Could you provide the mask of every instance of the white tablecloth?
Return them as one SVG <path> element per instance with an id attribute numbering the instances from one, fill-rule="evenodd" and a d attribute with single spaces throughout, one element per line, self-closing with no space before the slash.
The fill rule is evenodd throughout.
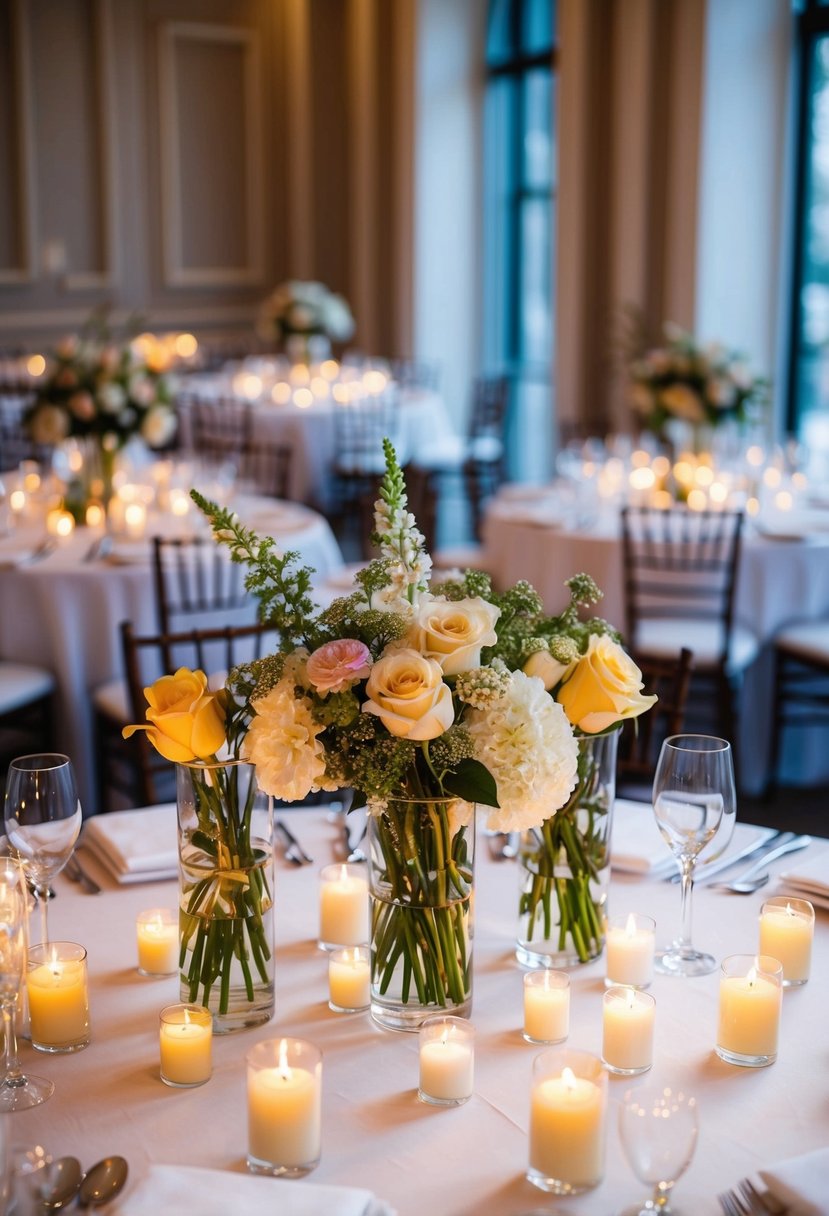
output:
<path id="1" fill-rule="evenodd" d="M 87 562 L 83 560 L 97 534 L 81 527 L 44 560 L 13 566 L 14 556 L 31 551 L 39 538 L 38 532 L 22 530 L 3 541 L 0 556 L 0 657 L 37 664 L 53 671 L 57 681 L 57 746 L 71 757 L 77 770 L 83 811 L 90 814 L 95 809 L 92 692 L 103 683 L 118 677 L 122 670 L 119 623 L 130 619 L 138 632 L 156 633 L 150 541 L 118 542 L 110 559 Z M 243 519 L 262 533 L 274 535 L 284 548 L 299 550 L 302 564 L 314 567 L 321 582 L 343 565 L 339 547 L 327 522 L 318 514 L 295 503 L 281 504 L 272 499 L 250 496 L 232 502 Z M 173 521 L 169 516 L 148 521 L 148 537 L 157 531 L 171 534 Z"/>
<path id="2" fill-rule="evenodd" d="M 826 1005 L 829 998 L 829 913 L 818 910 L 811 982 L 785 994 L 778 1060 L 763 1070 L 726 1065 L 715 1056 L 719 975 L 688 980 L 657 976 L 651 990 L 656 1000 L 655 1065 L 640 1079 L 611 1078 L 606 1178 L 598 1190 L 557 1204 L 526 1182 L 531 1064 L 539 1049 L 522 1040 L 522 973 L 513 957 L 518 894 L 515 862 L 492 862 L 479 835 L 472 1021 L 477 1029 L 473 1099 L 460 1108 L 431 1108 L 417 1100 L 417 1036 L 383 1031 L 366 1014 L 338 1015 L 327 1008 L 327 959 L 317 948 L 319 867 L 337 858 L 338 829 L 320 809 L 285 815 L 316 863 L 299 869 L 278 860 L 276 891 L 276 1015 L 270 1025 L 214 1040 L 214 1074 L 207 1085 L 186 1091 L 167 1088 L 159 1080 L 158 1015 L 163 1006 L 178 1000 L 178 979 L 144 979 L 136 973 L 135 915 L 145 908 L 177 905 L 175 881 L 82 894 L 61 875 L 50 917 L 53 935 L 85 944 L 89 955 L 92 1044 L 72 1056 L 47 1056 L 22 1045 L 23 1068 L 52 1078 L 56 1093 L 45 1105 L 13 1116 L 15 1142 L 44 1144 L 53 1155 L 76 1154 L 86 1165 L 115 1152 L 129 1159 L 132 1185 L 145 1176 L 151 1163 L 191 1165 L 243 1173 L 246 1148 L 245 1055 L 260 1040 L 289 1034 L 307 1038 L 323 1049 L 322 1159 L 310 1182 L 366 1187 L 406 1216 L 516 1216 L 538 1208 L 586 1216 L 610 1216 L 647 1193 L 623 1158 L 616 1124 L 618 1100 L 629 1087 L 659 1082 L 688 1089 L 698 1098 L 701 1130 L 695 1157 L 676 1189 L 676 1205 L 695 1216 L 718 1215 L 717 1192 L 764 1166 L 827 1144 L 829 1131 L 826 1097 Z M 775 881 L 754 896 L 731 896 L 702 887 L 695 892 L 694 942 L 719 957 L 756 950 L 760 903 L 775 890 Z M 670 883 L 614 874 L 610 891 L 611 912 L 638 911 L 656 917 L 658 942 L 671 938 L 679 926 L 679 891 Z M 571 1046 L 601 1054 L 602 960 L 572 971 Z M 280 1181 L 273 1180 L 274 1211 L 280 1210 Z M 757 830 L 738 824 L 740 839 L 751 839 Z M 822 839 L 798 858 L 829 847 Z M 775 873 L 787 868 L 784 859 L 772 865 Z"/>
<path id="3" fill-rule="evenodd" d="M 622 558 L 618 513 L 604 513 L 588 526 L 574 527 L 557 515 L 555 501 L 540 494 L 520 500 L 508 491 L 489 505 L 484 524 L 485 559 L 499 586 L 508 586 L 523 577 L 536 587 L 549 611 L 560 611 L 568 601 L 564 581 L 577 571 L 591 574 L 605 594 L 595 611 L 623 632 L 625 625 Z M 829 612 L 829 532 L 823 530 L 795 539 L 773 539 L 762 534 L 749 523 L 744 530 L 735 593 L 735 620 L 750 628 L 765 645 L 783 624 L 794 619 L 826 617 Z M 765 756 L 771 729 L 771 664 L 767 652 L 747 674 L 742 699 L 741 741 L 743 758 L 742 779 L 745 790 L 759 790 L 765 775 Z M 829 756 L 825 731 L 797 731 L 788 732 L 783 755 L 783 780 L 805 785 L 829 779 Z"/>

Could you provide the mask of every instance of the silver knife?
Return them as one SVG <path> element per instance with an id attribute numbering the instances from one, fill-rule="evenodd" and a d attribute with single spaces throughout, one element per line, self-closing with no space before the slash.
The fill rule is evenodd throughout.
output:
<path id="1" fill-rule="evenodd" d="M 753 841 L 734 854 L 714 861 L 702 867 L 694 876 L 694 885 L 704 884 L 710 877 L 718 875 L 732 866 L 764 852 L 777 844 L 794 837 L 794 833 L 777 830 L 770 835 L 759 841 Z M 680 882 L 680 874 L 670 875 L 670 882 Z"/>

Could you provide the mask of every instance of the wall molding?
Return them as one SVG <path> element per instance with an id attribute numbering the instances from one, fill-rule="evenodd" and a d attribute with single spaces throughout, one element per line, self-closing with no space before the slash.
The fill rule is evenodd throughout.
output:
<path id="1" fill-rule="evenodd" d="M 16 204 L 19 220 L 20 259 L 18 266 L 0 268 L 0 285 L 28 284 L 34 281 L 36 274 L 34 254 L 36 223 L 34 166 L 32 154 L 33 140 L 33 108 L 28 38 L 27 0 L 13 0 L 10 10 L 13 42 L 12 49 L 16 89 L 14 107 L 18 130 L 16 150 L 17 172 Z"/>
<path id="2" fill-rule="evenodd" d="M 284 59 L 287 82 L 286 97 L 289 169 L 288 193 L 291 240 L 291 261 L 288 274 L 299 279 L 312 277 L 314 248 L 313 229 L 313 186 L 312 163 L 313 139 L 311 81 L 313 74 L 310 53 L 309 13 L 308 0 L 297 0 L 286 9 L 287 31 L 287 53 Z"/>
<path id="3" fill-rule="evenodd" d="M 263 282 L 265 273 L 263 196 L 264 192 L 264 170 L 262 144 L 262 100 L 259 38 L 255 31 L 199 22 L 167 22 L 159 29 L 159 101 L 162 193 L 161 212 L 164 284 L 168 287 L 221 287 L 254 285 Z M 176 44 L 183 41 L 225 44 L 242 48 L 244 62 L 245 164 L 246 168 L 245 201 L 247 246 L 245 263 L 238 266 L 184 266 L 183 255 L 180 130 L 176 86 Z"/>

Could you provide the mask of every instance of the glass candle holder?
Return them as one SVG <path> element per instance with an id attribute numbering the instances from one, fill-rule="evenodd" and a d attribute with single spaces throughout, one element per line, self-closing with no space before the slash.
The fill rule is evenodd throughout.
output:
<path id="1" fill-rule="evenodd" d="M 29 948 L 26 984 L 32 1045 L 39 1050 L 52 1053 L 68 1053 L 80 1050 L 89 1045 L 90 1029 L 86 952 L 84 947 L 75 943 L 59 941 L 40 944 Z"/>
<path id="2" fill-rule="evenodd" d="M 474 1027 L 467 1019 L 451 1016 L 439 1015 L 425 1019 L 419 1030 L 419 1081 L 418 1096 L 421 1101 L 434 1105 L 454 1106 L 464 1104 L 472 1096 L 474 1080 Z"/>
<path id="3" fill-rule="evenodd" d="M 642 989 L 649 988 L 653 979 L 655 950 L 655 919 L 638 913 L 630 913 L 626 916 L 612 917 L 608 923 L 606 938 L 606 986 L 626 985 Z"/>
<path id="4" fill-rule="evenodd" d="M 370 1006 L 370 952 L 366 945 L 330 951 L 328 969 L 329 985 L 329 1007 L 336 1012 L 353 1012 L 365 1010 Z"/>
<path id="5" fill-rule="evenodd" d="M 651 994 L 628 986 L 614 986 L 606 990 L 603 999 L 603 1040 L 602 1057 L 605 1066 L 610 1072 L 621 1075 L 636 1075 L 648 1071 L 652 1067 L 655 1012 L 655 999 Z"/>
<path id="6" fill-rule="evenodd" d="M 166 976 L 177 973 L 179 956 L 178 913 L 165 908 L 143 911 L 136 917 L 136 931 L 139 974 L 150 977 Z"/>
<path id="7" fill-rule="evenodd" d="M 172 1087 L 188 1088 L 202 1085 L 210 1079 L 212 1068 L 212 1015 L 208 1009 L 194 1004 L 174 1004 L 162 1009 L 160 1016 L 159 1040 L 160 1048 L 160 1072 L 162 1081 Z"/>
<path id="8" fill-rule="evenodd" d="M 319 1162 L 321 1153 L 321 1103 L 322 1055 L 312 1043 L 297 1038 L 267 1039 L 256 1045 L 246 1056 L 247 1068 L 248 1144 L 247 1165 L 251 1172 L 296 1178 L 313 1170 Z"/>
<path id="9" fill-rule="evenodd" d="M 722 961 L 721 968 L 718 1026 L 716 1052 L 727 1063 L 748 1067 L 761 1067 L 773 1063 L 777 1055 L 780 1014 L 782 1002 L 782 963 L 770 955 L 733 955 Z"/>
<path id="10" fill-rule="evenodd" d="M 528 1181 L 543 1191 L 556 1194 L 577 1194 L 596 1187 L 603 1180 L 606 1142 L 607 1074 L 600 1060 L 590 1053 L 562 1048 L 554 1048 L 538 1054 L 533 1064 L 530 1117 Z"/>
<path id="11" fill-rule="evenodd" d="M 785 896 L 778 896 L 766 900 L 762 905 L 760 917 L 759 953 L 778 959 L 783 967 L 783 987 L 803 985 L 809 980 L 815 917 L 814 906 L 807 900 Z"/>
<path id="12" fill-rule="evenodd" d="M 356 864 L 335 864 L 324 867 L 320 873 L 320 922 L 319 945 L 321 949 L 334 949 L 340 947 L 366 945 L 369 940 L 369 903 L 368 882 L 365 865 Z"/>
<path id="13" fill-rule="evenodd" d="M 526 973 L 523 978 L 524 1022 L 523 1037 L 527 1042 L 539 1044 L 560 1043 L 568 1037 L 570 1010 L 570 977 L 565 971 L 548 968 Z"/>

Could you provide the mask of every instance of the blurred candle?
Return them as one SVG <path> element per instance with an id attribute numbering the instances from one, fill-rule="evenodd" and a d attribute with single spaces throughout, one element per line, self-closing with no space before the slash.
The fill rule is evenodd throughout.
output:
<path id="1" fill-rule="evenodd" d="M 85 517 L 86 525 L 92 528 L 101 527 L 105 520 L 105 513 L 102 504 L 95 502 L 91 502 L 86 506 Z"/>
<path id="2" fill-rule="evenodd" d="M 762 905 L 760 917 L 760 953 L 780 960 L 783 970 L 782 986 L 797 986 L 807 982 L 810 974 L 815 915 L 814 907 L 809 901 L 785 896 L 770 898 Z"/>
<path id="3" fill-rule="evenodd" d="M 524 1025 L 523 1036 L 527 1041 L 535 1043 L 555 1043 L 564 1041 L 569 1033 L 570 1001 L 570 979 L 566 972 L 544 968 L 539 971 L 529 972 L 524 975 L 523 982 L 524 1008 Z"/>
<path id="4" fill-rule="evenodd" d="M 141 502 L 135 501 L 126 504 L 124 510 L 124 522 L 127 535 L 133 539 L 140 539 L 144 534 L 146 525 L 147 513 L 145 505 Z"/>
<path id="5" fill-rule="evenodd" d="M 48 512 L 46 519 L 46 525 L 47 531 L 50 535 L 61 538 L 67 538 L 73 531 L 75 526 L 74 519 L 70 512 L 58 508 Z"/>
<path id="6" fill-rule="evenodd" d="M 634 1075 L 647 1071 L 653 1064 L 653 1047 L 655 1000 L 651 994 L 628 987 L 611 987 L 605 992 L 603 1000 L 603 1043 L 602 1056 L 605 1066 L 614 1073 L 625 1075 Z"/>

